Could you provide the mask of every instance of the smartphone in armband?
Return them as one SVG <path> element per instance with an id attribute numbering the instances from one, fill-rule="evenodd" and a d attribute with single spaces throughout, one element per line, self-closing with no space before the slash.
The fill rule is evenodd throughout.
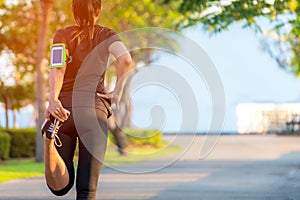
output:
<path id="1" fill-rule="evenodd" d="M 49 68 L 61 68 L 65 66 L 66 60 L 67 59 L 65 45 L 62 43 L 58 43 L 56 44 L 52 44 L 51 47 L 51 53 L 50 64 Z"/>

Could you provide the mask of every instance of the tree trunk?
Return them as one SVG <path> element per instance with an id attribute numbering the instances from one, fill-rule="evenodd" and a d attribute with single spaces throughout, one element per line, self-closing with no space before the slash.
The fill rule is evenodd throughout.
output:
<path id="1" fill-rule="evenodd" d="M 126 136 L 122 130 L 122 127 L 117 126 L 120 125 L 119 120 L 120 117 L 118 116 L 122 113 L 115 110 L 113 112 L 114 114 L 109 118 L 108 123 L 108 128 L 112 134 L 115 140 L 116 144 L 117 148 L 118 146 L 118 153 L 119 151 L 120 155 L 124 155 L 126 154 L 125 151 L 124 151 L 128 144 L 128 142 Z M 123 102 L 120 102 L 120 109 L 122 109 Z"/>
<path id="2" fill-rule="evenodd" d="M 128 145 L 127 137 L 123 131 L 124 128 L 130 127 L 131 123 L 131 110 L 130 91 L 130 83 L 134 75 L 137 71 L 136 69 L 135 71 L 129 74 L 127 80 L 126 84 L 124 87 L 120 103 L 120 110 L 118 111 L 114 110 L 114 114 L 109 121 L 108 126 L 109 129 L 113 135 L 117 145 L 120 155 L 125 155 L 125 149 Z"/>
<path id="3" fill-rule="evenodd" d="M 39 33 L 38 37 L 37 56 L 37 64 L 36 68 L 37 72 L 36 86 L 37 98 L 36 102 L 38 111 L 37 114 L 37 121 L 36 146 L 36 154 L 35 158 L 36 162 L 42 162 L 43 160 L 43 143 L 40 131 L 41 126 L 44 120 L 45 110 L 45 81 L 43 77 L 44 75 L 45 62 L 43 62 L 46 56 L 46 51 L 48 42 L 48 28 L 50 21 L 54 3 L 53 0 L 40 0 L 41 7 L 42 11 L 42 15 Z"/>
<path id="4" fill-rule="evenodd" d="M 8 130 L 9 127 L 9 120 L 8 111 L 9 113 L 8 103 L 6 99 L 4 100 L 5 112 L 5 122 L 6 120 L 5 126 Z"/>
<path id="5" fill-rule="evenodd" d="M 114 110 L 114 114 L 109 121 L 108 126 L 109 129 L 113 135 L 117 145 L 120 155 L 125 155 L 125 149 L 128 145 L 128 141 L 123 129 L 131 126 L 131 109 L 130 92 L 130 83 L 134 75 L 138 72 L 137 68 L 135 68 L 135 70 L 131 72 L 128 76 L 126 84 L 123 90 L 122 97 L 120 103 L 120 110 L 118 111 Z M 136 56 L 135 54 L 131 54 L 133 60 L 136 60 Z"/>
<path id="6" fill-rule="evenodd" d="M 4 105 L 5 113 L 5 128 L 8 128 L 9 124 L 9 120 L 8 111 L 9 111 L 8 100 L 6 96 L 4 91 L 5 89 L 4 82 L 0 80 L 0 100 L 1 98 Z"/>
<path id="7" fill-rule="evenodd" d="M 116 143 L 116 145 L 121 156 L 126 154 L 125 151 L 124 151 L 128 144 L 128 142 L 126 136 L 123 132 L 121 127 L 118 126 L 118 119 L 119 119 L 118 115 L 120 115 L 120 112 L 117 112 L 115 109 L 113 112 L 114 114 L 109 118 L 108 123 L 108 128 L 112 134 Z M 111 77 L 108 76 L 107 79 L 107 85 L 106 87 L 110 89 L 111 87 L 112 82 Z M 122 106 L 123 102 L 120 102 L 120 107 L 123 107 Z"/>
<path id="8" fill-rule="evenodd" d="M 114 116 L 110 117 L 115 119 L 110 119 L 108 122 L 108 128 L 112 134 L 115 140 L 116 144 L 117 148 L 118 146 L 118 151 L 120 155 L 125 155 L 125 148 L 127 147 L 128 143 L 126 136 L 123 132 L 122 130 L 117 124 L 115 120 L 116 120 Z"/>
<path id="9" fill-rule="evenodd" d="M 17 120 L 17 116 L 15 115 L 17 115 L 17 111 L 16 110 L 12 110 L 13 112 L 13 128 L 18 128 Z"/>
<path id="10" fill-rule="evenodd" d="M 130 100 L 130 83 L 133 77 L 134 73 L 130 73 L 128 76 L 126 84 L 124 87 L 121 102 L 122 100 L 122 105 L 124 110 L 124 114 L 123 112 L 120 120 L 121 128 L 126 128 L 131 126 L 131 106 L 132 108 L 131 104 L 132 104 Z"/>

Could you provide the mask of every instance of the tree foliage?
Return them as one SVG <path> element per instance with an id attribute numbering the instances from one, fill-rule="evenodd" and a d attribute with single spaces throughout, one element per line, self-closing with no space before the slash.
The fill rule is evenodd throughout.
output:
<path id="1" fill-rule="evenodd" d="M 34 2 L 31 3 L 21 0 L 17 4 L 5 4 L 3 0 L 0 3 L 1 7 L 0 12 L 0 53 L 8 55 L 12 66 L 1 65 L 0 68 L 4 68 L 2 71 L 6 71 L 5 68 L 11 68 L 14 67 L 13 72 L 11 75 L 10 79 L 13 80 L 13 84 L 8 84 L 4 77 L 0 76 L 1 86 L 1 95 L 0 102 L 5 103 L 6 117 L 6 127 L 8 124 L 8 118 L 7 114 L 9 109 L 16 111 L 22 107 L 34 101 L 35 97 L 34 86 L 34 82 L 32 79 L 32 74 L 34 74 L 35 68 L 35 63 L 36 53 L 32 53 L 36 51 L 36 38 L 35 34 L 38 28 L 36 25 L 38 20 L 39 12 L 36 8 Z"/>
<path id="2" fill-rule="evenodd" d="M 179 7 L 179 11 L 187 17 L 187 22 L 186 20 L 185 26 L 190 26 L 202 23 L 206 29 L 216 32 L 228 29 L 231 24 L 238 22 L 242 22 L 245 26 L 258 25 L 256 18 L 259 17 L 263 17 L 268 19 L 273 22 L 276 21 L 277 28 L 282 26 L 287 23 L 292 24 L 294 31 L 298 30 L 300 27 L 296 25 L 299 24 L 299 15 L 300 9 L 299 4 L 299 0 L 236 0 L 238 1 L 226 0 L 217 1 L 213 0 L 183 0 Z M 281 15 L 294 15 L 294 19 L 287 20 L 282 20 Z"/>
<path id="3" fill-rule="evenodd" d="M 184 18 L 177 10 L 178 6 L 180 5 L 179 2 L 174 1 L 167 5 L 163 5 L 159 0 L 116 0 L 114 1 L 103 1 L 103 11 L 101 16 L 99 20 L 101 24 L 111 27 L 118 32 L 120 32 L 136 28 L 152 27 L 159 27 L 175 29 L 183 22 Z"/>
<path id="4" fill-rule="evenodd" d="M 36 50 L 38 26 L 37 25 L 39 21 L 40 17 L 40 13 L 38 9 L 37 3 L 33 0 L 29 5 L 27 0 L 20 0 L 18 4 L 6 5 L 2 7 L 2 11 L 0 17 L 0 30 L 1 34 L 0 41 L 0 50 L 9 50 L 14 56 L 12 60 L 13 65 L 16 67 L 16 71 L 22 73 L 19 73 L 21 79 L 27 75 L 33 73 L 35 70 L 36 53 L 35 55 Z"/>
<path id="5" fill-rule="evenodd" d="M 202 24 L 203 28 L 213 33 L 217 33 L 229 29 L 230 25 L 237 23 L 242 23 L 244 27 L 250 27 L 252 28 L 264 37 L 262 43 L 264 48 L 278 64 L 279 66 L 288 70 L 299 76 L 300 76 L 300 37 L 300 1 L 298 0 L 218 0 L 181 0 L 178 9 L 187 19 L 181 26 L 186 27 L 193 26 L 198 24 Z M 169 0 L 163 0 L 166 4 L 173 2 Z M 267 20 L 269 23 L 266 28 Z"/>

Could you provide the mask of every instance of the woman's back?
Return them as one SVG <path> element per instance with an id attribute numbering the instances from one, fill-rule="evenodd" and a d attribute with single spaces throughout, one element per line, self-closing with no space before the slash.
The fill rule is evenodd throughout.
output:
<path id="1" fill-rule="evenodd" d="M 69 59 L 69 63 L 67 64 L 60 96 L 66 106 L 71 106 L 72 102 L 71 99 L 75 81 L 79 70 L 82 64 L 87 57 L 96 47 L 101 49 L 100 54 L 101 62 L 93 62 L 95 66 L 89 66 L 94 68 L 102 69 L 103 73 L 99 77 L 98 83 L 96 91 L 100 93 L 104 93 L 104 80 L 105 70 L 108 59 L 109 53 L 108 48 L 112 43 L 117 41 L 121 41 L 117 34 L 113 30 L 109 28 L 98 25 L 94 25 L 94 31 L 93 38 L 90 38 L 89 32 L 89 28 L 82 29 L 78 26 L 71 26 L 64 29 L 58 30 L 55 36 L 53 43 L 64 43 L 68 52 Z"/>

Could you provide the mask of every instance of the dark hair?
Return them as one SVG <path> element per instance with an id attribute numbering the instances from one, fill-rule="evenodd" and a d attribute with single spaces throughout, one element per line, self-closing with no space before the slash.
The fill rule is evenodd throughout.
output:
<path id="1" fill-rule="evenodd" d="M 89 32 L 88 37 L 89 39 L 93 39 L 94 31 L 94 18 L 98 10 L 101 9 L 101 0 L 73 0 L 72 5 L 74 18 L 79 28 L 78 32 L 74 35 L 73 39 L 74 39 L 79 36 L 80 36 L 87 28 Z"/>

